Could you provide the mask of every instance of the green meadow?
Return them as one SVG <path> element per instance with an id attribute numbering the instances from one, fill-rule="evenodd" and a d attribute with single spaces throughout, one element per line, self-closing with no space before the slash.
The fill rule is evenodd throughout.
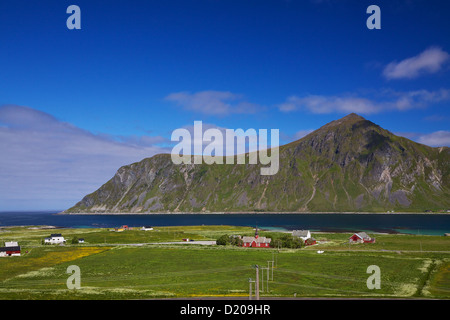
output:
<path id="1" fill-rule="evenodd" d="M 298 249 L 278 248 L 265 249 L 196 244 L 196 240 L 215 240 L 223 235 L 250 235 L 254 233 L 253 228 L 225 226 L 192 226 L 187 227 L 157 227 L 150 231 L 142 231 L 138 229 L 113 232 L 108 229 L 31 229 L 27 227 L 1 228 L 0 243 L 7 241 L 18 241 L 22 248 L 21 257 L 0 257 L 0 299 L 136 299 L 202 297 L 232 297 L 246 299 L 249 293 L 249 278 L 255 279 L 255 265 L 259 266 L 261 298 L 288 297 L 395 298 L 450 299 L 450 236 L 376 235 L 376 244 L 349 244 L 347 240 L 350 234 L 328 233 L 313 233 L 319 244 Z M 81 289 L 67 289 L 67 268 L 72 265 L 79 266 L 81 273 Z M 380 269 L 380 289 L 368 289 L 367 284 L 367 267 L 376 264 Z M 42 245 L 42 239 L 52 233 L 61 233 L 67 240 L 66 245 Z M 283 233 L 260 230 L 260 236 L 280 237 Z M 84 244 L 70 244 L 73 237 L 86 239 Z M 191 243 L 174 244 L 185 238 L 194 239 Z"/>

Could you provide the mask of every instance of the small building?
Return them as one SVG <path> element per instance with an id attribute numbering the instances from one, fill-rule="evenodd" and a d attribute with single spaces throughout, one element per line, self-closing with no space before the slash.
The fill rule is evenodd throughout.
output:
<path id="1" fill-rule="evenodd" d="M 51 234 L 51 236 L 47 238 L 44 239 L 44 243 L 49 244 L 61 244 L 67 242 L 61 234 Z"/>
<path id="2" fill-rule="evenodd" d="M 5 246 L 4 247 L 0 247 L 0 257 L 15 256 L 20 256 L 21 254 L 21 249 L 17 242 L 5 242 Z"/>
<path id="3" fill-rule="evenodd" d="M 248 236 L 246 236 L 242 237 L 243 247 L 253 247 L 270 248 L 271 238 L 261 237 L 260 238 L 258 234 L 258 230 L 256 227 L 255 235 L 254 237 Z"/>
<path id="4" fill-rule="evenodd" d="M 243 243 L 242 247 L 254 247 L 269 248 L 270 246 L 271 238 L 261 237 L 256 237 L 244 236 L 242 239 Z"/>
<path id="5" fill-rule="evenodd" d="M 84 243 L 85 242 L 84 238 L 79 238 L 78 241 L 78 243 Z"/>
<path id="6" fill-rule="evenodd" d="M 292 234 L 294 238 L 295 237 L 298 237 L 302 239 L 304 243 L 307 239 L 311 238 L 311 234 L 309 230 L 294 230 Z"/>
<path id="7" fill-rule="evenodd" d="M 315 240 L 312 236 L 311 238 L 306 239 L 304 242 L 305 246 L 313 245 L 317 244 L 316 238 Z"/>
<path id="8" fill-rule="evenodd" d="M 352 243 L 373 243 L 375 242 L 375 238 L 372 238 L 368 236 L 365 232 L 354 233 L 349 239 L 349 242 Z"/>
<path id="9" fill-rule="evenodd" d="M 153 227 L 149 226 L 144 226 L 140 229 L 143 231 L 149 231 L 153 230 Z"/>

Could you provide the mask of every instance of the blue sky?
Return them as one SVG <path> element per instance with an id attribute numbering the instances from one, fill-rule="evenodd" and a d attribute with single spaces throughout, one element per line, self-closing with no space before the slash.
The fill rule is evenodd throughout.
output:
<path id="1" fill-rule="evenodd" d="M 450 7 L 447 2 L 418 0 L 366 1 L 309 0 L 301 1 L 194 0 L 174 1 L 21 1 L 0 2 L 0 145 L 0 210 L 63 209 L 72 205 L 113 176 L 118 167 L 170 149 L 170 133 L 177 128 L 192 126 L 195 119 L 220 128 L 279 129 L 283 144 L 292 141 L 330 121 L 355 112 L 393 132 L 432 146 L 450 145 L 450 21 L 447 17 Z M 381 10 L 381 30 L 369 30 L 366 26 L 367 6 L 377 4 Z M 66 8 L 73 3 L 81 8 L 81 30 L 68 30 Z"/>

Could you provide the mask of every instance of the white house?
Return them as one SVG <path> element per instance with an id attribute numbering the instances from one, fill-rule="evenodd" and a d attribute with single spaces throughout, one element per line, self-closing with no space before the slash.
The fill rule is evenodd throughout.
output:
<path id="1" fill-rule="evenodd" d="M 0 247 L 0 257 L 13 256 L 20 256 L 21 254 L 21 249 L 17 242 L 11 241 L 13 242 L 5 242 L 5 247 Z"/>
<path id="2" fill-rule="evenodd" d="M 144 231 L 149 231 L 153 230 L 153 227 L 149 226 L 144 226 L 140 229 Z"/>
<path id="3" fill-rule="evenodd" d="M 292 234 L 294 237 L 298 237 L 305 241 L 310 238 L 311 238 L 311 234 L 309 230 L 294 230 Z"/>
<path id="4" fill-rule="evenodd" d="M 67 242 L 61 234 L 51 234 L 51 236 L 47 238 L 44 239 L 44 243 L 49 244 L 59 244 Z"/>

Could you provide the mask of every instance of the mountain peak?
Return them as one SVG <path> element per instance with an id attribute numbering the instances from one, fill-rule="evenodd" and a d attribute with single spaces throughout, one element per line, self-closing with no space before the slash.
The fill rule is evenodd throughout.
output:
<path id="1" fill-rule="evenodd" d="M 351 113 L 346 116 L 340 119 L 340 120 L 351 121 L 357 121 L 366 120 L 365 118 L 355 113 Z"/>
<path id="2" fill-rule="evenodd" d="M 323 126 L 322 128 L 328 129 L 334 127 L 338 127 L 344 125 L 352 125 L 358 122 L 364 121 L 368 121 L 363 117 L 355 113 L 351 113 L 346 116 L 337 120 L 332 121 Z"/>

